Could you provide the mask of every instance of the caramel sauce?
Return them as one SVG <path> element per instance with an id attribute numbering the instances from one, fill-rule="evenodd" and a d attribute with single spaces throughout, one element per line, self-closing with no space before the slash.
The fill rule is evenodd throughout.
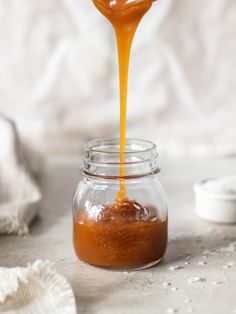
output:
<path id="1" fill-rule="evenodd" d="M 97 266 L 115 269 L 138 268 L 148 265 L 161 260 L 165 254 L 167 243 L 167 220 L 163 221 L 157 217 L 155 208 L 151 207 L 143 207 L 135 201 L 125 199 L 120 203 L 116 203 L 107 207 L 99 206 L 92 207 L 89 212 L 85 211 L 81 212 L 78 217 L 75 217 L 74 230 L 74 244 L 75 250 L 79 258 L 88 263 Z"/>
<path id="2" fill-rule="evenodd" d="M 97 8 L 111 23 L 115 31 L 118 51 L 119 70 L 120 86 L 120 178 L 120 191 L 117 196 L 117 202 L 122 201 L 126 196 L 125 180 L 121 178 L 125 176 L 125 160 L 126 138 L 126 116 L 128 80 L 129 62 L 132 43 L 136 30 L 143 16 L 150 8 L 152 6 L 153 0 L 93 0 L 93 2 Z"/>
<path id="3" fill-rule="evenodd" d="M 96 266 L 112 268 L 116 269 L 141 268 L 148 265 L 153 265 L 162 259 L 165 253 L 167 242 L 167 219 L 164 220 L 158 217 L 158 210 L 150 206 L 144 207 L 135 201 L 129 200 L 126 195 L 125 176 L 126 122 L 127 91 L 128 85 L 128 74 L 130 54 L 133 38 L 136 30 L 143 16 L 151 7 L 153 0 L 93 0 L 96 7 L 112 24 L 115 31 L 117 43 L 118 51 L 120 86 L 120 190 L 117 196 L 116 203 L 108 206 L 99 205 L 93 206 L 83 209 L 78 209 L 79 213 L 74 212 L 74 248 L 79 258 L 86 262 Z"/>

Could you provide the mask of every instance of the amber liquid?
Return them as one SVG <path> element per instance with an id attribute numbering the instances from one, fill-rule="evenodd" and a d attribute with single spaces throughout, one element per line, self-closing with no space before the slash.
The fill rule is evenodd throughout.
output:
<path id="1" fill-rule="evenodd" d="M 167 245 L 167 220 L 161 220 L 156 216 L 157 210 L 152 207 L 143 207 L 135 201 L 125 201 L 101 208 L 99 205 L 96 210 L 97 216 L 92 218 L 90 214 L 86 211 L 81 211 L 78 216 L 74 217 L 74 248 L 79 258 L 88 263 L 97 266 L 115 269 L 125 269 L 134 268 L 138 269 L 144 267 L 154 265 L 162 259 L 165 253 Z"/>
<path id="2" fill-rule="evenodd" d="M 127 97 L 129 64 L 130 54 L 133 39 L 137 28 L 143 16 L 150 8 L 154 0 L 93 0 L 94 3 L 98 10 L 106 17 L 107 17 L 113 26 L 116 36 L 118 52 L 119 69 L 120 87 L 120 179 L 120 191 L 117 196 L 117 201 L 120 202 L 126 197 L 125 179 L 124 178 L 126 173 L 125 168 L 126 133 Z"/>

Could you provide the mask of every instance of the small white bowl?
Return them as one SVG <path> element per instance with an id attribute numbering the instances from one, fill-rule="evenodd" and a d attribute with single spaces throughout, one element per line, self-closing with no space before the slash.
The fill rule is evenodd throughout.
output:
<path id="1" fill-rule="evenodd" d="M 205 220 L 217 223 L 227 223 L 229 224 L 236 223 L 236 195 L 232 194 L 220 193 L 219 192 L 215 193 L 207 190 L 204 186 L 204 184 L 213 179 L 208 179 L 196 183 L 194 186 L 195 198 L 195 209 L 197 216 Z"/>

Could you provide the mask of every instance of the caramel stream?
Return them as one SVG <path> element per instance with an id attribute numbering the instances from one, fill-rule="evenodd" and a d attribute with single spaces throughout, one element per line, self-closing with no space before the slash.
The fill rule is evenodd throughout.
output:
<path id="1" fill-rule="evenodd" d="M 117 201 L 120 202 L 126 197 L 126 192 L 125 179 L 121 179 L 126 175 L 125 166 L 126 134 L 126 117 L 128 78 L 130 54 L 133 39 L 137 28 L 143 16 L 150 8 L 152 6 L 153 0 L 93 0 L 94 3 L 98 10 L 110 21 L 113 26 L 116 36 L 118 52 L 119 69 L 120 91 L 120 178 L 120 191 L 117 196 Z"/>

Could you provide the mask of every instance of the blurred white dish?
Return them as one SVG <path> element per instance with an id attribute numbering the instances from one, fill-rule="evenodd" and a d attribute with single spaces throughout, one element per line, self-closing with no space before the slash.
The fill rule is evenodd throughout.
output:
<path id="1" fill-rule="evenodd" d="M 202 219 L 218 223 L 236 223 L 236 177 L 230 176 L 231 177 L 215 178 L 207 179 L 196 183 L 194 186 L 195 198 L 195 210 L 197 215 Z"/>

